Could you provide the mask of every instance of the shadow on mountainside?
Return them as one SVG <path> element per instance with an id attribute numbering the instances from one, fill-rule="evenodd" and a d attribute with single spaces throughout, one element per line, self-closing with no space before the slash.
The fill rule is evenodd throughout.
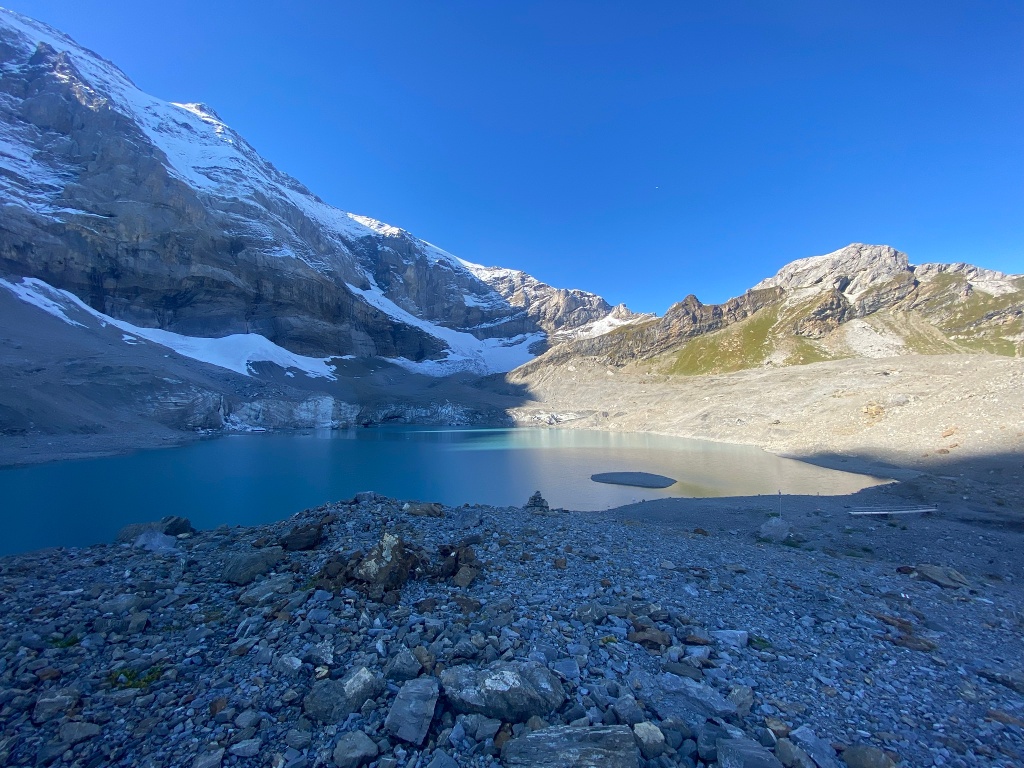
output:
<path id="1" fill-rule="evenodd" d="M 314 378 L 267 363 L 252 364 L 250 377 L 182 356 L 160 345 L 135 339 L 106 324 L 72 325 L 15 298 L 8 290 L 0 291 L 0 466 L 116 454 L 192 441 L 224 429 L 314 428 L 333 421 L 352 425 L 396 423 L 511 425 L 507 411 L 528 402 L 525 386 L 505 383 L 496 388 L 470 374 L 439 378 L 418 375 L 381 360 L 335 358 L 336 379 Z"/>
<path id="2" fill-rule="evenodd" d="M 734 497 L 699 499 L 668 498 L 624 506 L 612 511 L 617 517 L 684 535 L 699 535 L 698 528 L 712 536 L 737 537 L 766 546 L 787 546 L 828 556 L 882 561 L 898 565 L 930 563 L 954 568 L 974 579 L 1024 580 L 1024 457 L 1013 452 L 986 456 L 936 458 L 912 468 L 886 464 L 868 456 L 817 455 L 803 460 L 825 467 L 899 478 L 895 482 L 867 488 L 849 496 L 805 495 Z M 768 543 L 758 537 L 762 525 L 780 514 L 792 529 L 793 537 L 783 543 Z M 917 506 L 935 507 L 935 513 L 880 516 L 854 516 L 853 508 L 911 508 Z"/>

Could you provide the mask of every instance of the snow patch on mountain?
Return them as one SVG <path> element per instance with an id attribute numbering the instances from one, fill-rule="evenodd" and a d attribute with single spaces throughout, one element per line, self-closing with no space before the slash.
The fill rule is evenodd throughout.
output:
<path id="1" fill-rule="evenodd" d="M 42 281 L 32 278 L 25 278 L 19 285 L 0 278 L 0 285 L 14 294 L 17 298 L 38 308 L 72 326 L 85 327 L 84 324 L 71 319 L 66 312 L 66 306 L 58 300 L 54 300 L 54 296 L 58 295 L 64 299 L 64 292 L 58 291 Z"/>
<path id="2" fill-rule="evenodd" d="M 501 338 L 479 339 L 470 334 L 430 323 L 414 316 L 387 298 L 376 284 L 371 281 L 371 289 L 361 289 L 349 283 L 348 288 L 373 306 L 381 310 L 398 322 L 416 327 L 445 342 L 449 347 L 445 359 L 415 361 L 402 358 L 386 358 L 391 362 L 409 370 L 432 376 L 444 376 L 463 371 L 484 375 L 506 372 L 527 362 L 535 356 L 528 350 L 531 346 L 546 339 L 544 333 L 525 334 L 509 339 Z"/>
<path id="3" fill-rule="evenodd" d="M 20 299 L 37 307 L 71 325 L 85 328 L 85 324 L 72 319 L 68 314 L 78 310 L 86 313 L 101 324 L 114 326 L 123 332 L 122 339 L 126 344 L 135 345 L 142 338 L 170 349 L 186 357 L 248 376 L 252 375 L 250 364 L 260 362 L 274 363 L 287 371 L 299 370 L 309 377 L 335 380 L 334 367 L 325 359 L 301 356 L 284 349 L 258 334 L 235 334 L 218 338 L 193 337 L 158 329 L 140 327 L 111 317 L 93 309 L 69 292 L 55 288 L 37 278 L 24 278 L 19 285 L 0 278 L 0 285 L 9 290 Z"/>

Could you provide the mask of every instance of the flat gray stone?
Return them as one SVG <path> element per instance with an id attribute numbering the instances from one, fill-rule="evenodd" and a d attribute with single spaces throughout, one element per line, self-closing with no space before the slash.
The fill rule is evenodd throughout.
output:
<path id="1" fill-rule="evenodd" d="M 749 638 L 748 632 L 741 630 L 717 630 L 710 633 L 712 637 L 720 643 L 736 648 L 743 648 L 747 646 Z"/>
<path id="2" fill-rule="evenodd" d="M 639 471 L 629 471 L 625 472 L 616 472 L 598 473 L 591 476 L 591 480 L 595 482 L 649 488 L 665 488 L 675 484 L 676 480 L 665 476 Z"/>
<path id="3" fill-rule="evenodd" d="M 502 749 L 502 762 L 505 768 L 638 768 L 640 753 L 632 732 L 627 725 L 589 727 L 559 726 L 540 729 L 508 741 Z"/>
<path id="4" fill-rule="evenodd" d="M 895 768 L 895 762 L 882 750 L 876 747 L 861 744 L 848 747 L 843 753 L 842 757 L 848 768 Z"/>
<path id="5" fill-rule="evenodd" d="M 89 739 L 93 738 L 99 734 L 101 730 L 99 725 L 93 723 L 76 721 L 70 721 L 62 724 L 59 730 L 59 736 L 61 741 L 73 745 Z"/>
<path id="6" fill-rule="evenodd" d="M 345 734 L 340 738 L 333 752 L 333 761 L 338 768 L 357 768 L 370 762 L 377 756 L 379 751 L 377 745 L 363 731 L 354 731 Z"/>
<path id="7" fill-rule="evenodd" d="M 644 698 L 661 719 L 676 718 L 692 726 L 700 725 L 710 718 L 734 718 L 738 715 L 737 706 L 708 685 L 683 677 L 666 672 L 653 678 L 648 677 L 645 682 Z"/>
<path id="8" fill-rule="evenodd" d="M 151 529 L 143 532 L 135 539 L 132 546 L 138 549 L 142 549 L 157 554 L 173 553 L 178 551 L 177 542 L 176 538 Z"/>
<path id="9" fill-rule="evenodd" d="M 202 753 L 195 758 L 192 764 L 192 768 L 220 768 L 225 751 L 225 749 L 222 748 L 208 752 Z"/>
<path id="10" fill-rule="evenodd" d="M 439 693 L 438 681 L 432 677 L 421 677 L 404 683 L 390 709 L 384 725 L 392 735 L 412 744 L 419 745 L 423 743 L 432 720 Z"/>
<path id="11" fill-rule="evenodd" d="M 819 768 L 843 768 L 842 764 L 837 760 L 835 751 L 827 741 L 817 736 L 809 726 L 804 725 L 792 731 L 788 738 L 808 754 Z"/>
<path id="12" fill-rule="evenodd" d="M 38 725 L 63 715 L 77 703 L 80 697 L 79 692 L 73 688 L 53 691 L 47 691 L 41 694 L 37 700 L 33 710 L 32 717 L 33 722 Z"/>
<path id="13" fill-rule="evenodd" d="M 919 576 L 941 587 L 949 589 L 956 589 L 962 587 L 969 587 L 970 583 L 963 575 L 954 569 L 930 564 L 920 564 L 915 566 L 915 570 Z"/>
<path id="14" fill-rule="evenodd" d="M 767 749 L 753 740 L 744 738 L 742 739 L 720 739 L 717 743 L 717 758 L 719 768 L 783 768 L 783 764 Z"/>
<path id="15" fill-rule="evenodd" d="M 252 738 L 237 743 L 231 746 L 228 750 L 230 754 L 241 757 L 253 757 L 257 755 L 261 749 L 262 743 L 259 738 Z"/>

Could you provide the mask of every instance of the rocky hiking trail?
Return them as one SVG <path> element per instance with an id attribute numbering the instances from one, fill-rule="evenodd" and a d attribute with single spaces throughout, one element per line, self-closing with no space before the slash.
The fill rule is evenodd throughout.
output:
<path id="1" fill-rule="evenodd" d="M 1024 764 L 1024 606 L 1019 581 L 941 562 L 895 562 L 801 548 L 765 514 L 730 518 L 731 529 L 672 526 L 628 512 L 578 513 L 550 510 L 538 493 L 522 509 L 401 502 L 365 492 L 352 500 L 307 510 L 275 525 L 195 531 L 184 517 L 130 527 L 111 545 L 41 551 L 0 559 L 0 764 L 91 766 L 304 766 L 448 768 L 452 766 L 719 766 L 723 768 L 883 768 L 887 766 L 1018 766 Z"/>

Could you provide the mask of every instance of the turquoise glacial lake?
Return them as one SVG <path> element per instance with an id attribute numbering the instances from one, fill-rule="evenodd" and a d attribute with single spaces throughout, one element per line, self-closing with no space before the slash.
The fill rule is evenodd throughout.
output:
<path id="1" fill-rule="evenodd" d="M 757 448 L 654 435 L 537 428 L 483 429 L 384 427 L 340 432 L 276 433 L 228 436 L 180 447 L 119 456 L 0 470 L 0 505 L 4 534 L 0 539 L 0 554 L 57 546 L 80 546 L 111 541 L 122 526 L 174 514 L 189 517 L 196 528 L 266 523 L 282 519 L 306 508 L 350 498 L 359 491 L 369 490 L 400 499 L 520 507 L 538 489 L 552 506 L 584 511 L 601 510 L 641 500 L 668 497 L 712 497 L 769 494 L 848 494 L 879 482 L 875 478 L 831 470 L 769 454 Z M 592 473 L 644 470 L 679 480 L 663 490 L 593 483 Z"/>

